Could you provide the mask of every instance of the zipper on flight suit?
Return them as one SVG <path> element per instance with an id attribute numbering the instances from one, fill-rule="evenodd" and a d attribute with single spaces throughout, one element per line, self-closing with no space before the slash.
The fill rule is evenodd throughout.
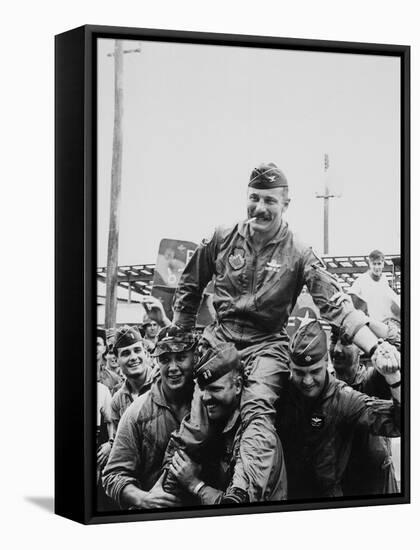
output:
<path id="1" fill-rule="evenodd" d="M 254 301 L 256 311 L 257 309 L 258 311 L 257 303 L 255 299 L 256 290 L 256 282 L 257 276 L 256 278 L 255 274 L 257 270 L 258 262 L 259 259 L 263 254 L 266 249 L 274 243 L 270 242 L 269 241 L 259 252 L 255 252 L 255 256 L 252 263 L 253 268 L 252 279 L 252 286 L 251 284 L 252 289 L 251 296 Z M 254 250 L 251 244 L 250 247 L 254 252 Z"/>

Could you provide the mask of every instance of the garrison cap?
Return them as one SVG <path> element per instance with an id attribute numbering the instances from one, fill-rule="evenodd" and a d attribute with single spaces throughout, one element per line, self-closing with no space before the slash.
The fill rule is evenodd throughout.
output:
<path id="1" fill-rule="evenodd" d="M 127 347 L 137 342 L 142 342 L 142 338 L 137 328 L 126 325 L 118 329 L 115 336 L 115 340 L 113 346 L 114 353 L 117 355 L 118 353 L 118 349 L 122 348 Z"/>
<path id="2" fill-rule="evenodd" d="M 288 183 L 286 178 L 282 171 L 273 163 L 263 163 L 253 169 L 248 186 L 254 188 L 259 189 L 288 188 Z"/>
<path id="3" fill-rule="evenodd" d="M 197 338 L 194 333 L 176 325 L 170 325 L 161 329 L 158 335 L 156 348 L 153 356 L 158 357 L 165 353 L 189 351 L 194 348 L 197 342 Z"/>
<path id="4" fill-rule="evenodd" d="M 310 367 L 324 358 L 327 352 L 327 340 L 326 335 L 321 325 L 318 320 L 313 319 L 299 327 L 293 336 L 289 344 L 289 348 L 290 358 L 293 364 L 301 367 L 305 366 Z"/>
<path id="5" fill-rule="evenodd" d="M 195 376 L 200 389 L 204 389 L 205 386 L 217 380 L 229 372 L 236 370 L 239 371 L 241 366 L 239 355 L 234 345 L 230 343 L 227 343 L 208 349 L 204 354 L 197 365 L 195 371 Z"/>

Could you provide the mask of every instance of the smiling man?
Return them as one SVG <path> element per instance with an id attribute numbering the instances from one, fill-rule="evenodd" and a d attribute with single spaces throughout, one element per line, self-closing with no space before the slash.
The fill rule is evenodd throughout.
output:
<path id="1" fill-rule="evenodd" d="M 275 415 L 275 403 L 288 376 L 288 337 L 286 331 L 289 316 L 305 283 L 324 318 L 337 327 L 343 326 L 350 339 L 368 353 L 375 347 L 377 339 L 367 326 L 368 318 L 351 305 L 346 308 L 330 300 L 341 289 L 334 277 L 325 270 L 322 262 L 310 248 L 299 242 L 289 228 L 283 217 L 290 203 L 288 182 L 282 171 L 273 163 L 260 165 L 252 171 L 248 185 L 247 202 L 247 219 L 228 228 L 217 228 L 211 238 L 203 240 L 184 269 L 175 294 L 173 324 L 189 329 L 194 326 L 203 291 L 210 280 L 214 279 L 213 305 L 216 313 L 215 322 L 204 329 L 203 341 L 214 347 L 223 342 L 232 342 L 238 349 L 248 374 L 241 397 L 241 415 L 244 428 L 240 449 L 240 461 L 235 470 L 233 486 L 241 490 L 223 496 L 225 502 L 238 502 L 237 495 L 242 494 L 246 500 L 258 501 L 267 482 L 265 470 L 261 470 L 255 457 L 261 454 L 268 456 L 273 451 L 275 444 L 272 434 Z M 183 448 L 192 456 L 206 439 L 206 410 L 196 405 L 188 422 L 184 422 L 168 453 L 177 448 Z M 171 476 L 167 476 L 166 489 L 171 490 Z"/>
<path id="2" fill-rule="evenodd" d="M 376 436 L 400 437 L 400 391 L 401 377 L 399 367 L 394 365 L 389 344 L 376 348 L 372 360 L 378 375 L 388 387 L 389 400 L 376 399 L 357 391 L 328 374 L 327 341 L 325 333 L 317 319 L 300 326 L 290 342 L 291 378 L 287 387 L 283 388 L 278 404 L 278 431 L 283 447 L 288 478 L 288 499 L 334 497 L 343 496 L 343 477 L 347 467 L 356 430 L 362 430 Z"/>
<path id="3" fill-rule="evenodd" d="M 186 332 L 176 327 L 166 327 L 160 331 L 155 352 L 159 366 L 160 376 L 153 384 L 149 391 L 134 400 L 121 419 L 109 459 L 103 475 L 103 483 L 107 494 L 124 509 L 131 508 L 143 509 L 169 507 L 180 505 L 179 499 L 163 490 L 162 485 L 161 471 L 165 450 L 172 432 L 178 429 L 183 418 L 189 412 L 193 390 L 193 369 L 196 358 L 195 352 L 196 338 L 191 332 Z"/>
<path id="4" fill-rule="evenodd" d="M 153 380 L 153 371 L 149 356 L 146 354 L 141 335 L 134 327 L 125 326 L 117 330 L 113 350 L 119 367 L 126 380 L 121 387 L 114 395 L 111 402 L 111 416 L 115 432 L 123 414 L 135 398 L 149 390 Z"/>

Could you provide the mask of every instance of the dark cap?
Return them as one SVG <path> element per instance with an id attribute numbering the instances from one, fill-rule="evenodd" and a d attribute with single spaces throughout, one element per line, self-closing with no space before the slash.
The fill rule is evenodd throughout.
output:
<path id="1" fill-rule="evenodd" d="M 264 164 L 264 163 L 253 169 L 251 174 L 249 183 L 249 187 L 259 189 L 288 188 L 288 183 L 286 177 L 278 167 L 273 163 Z"/>
<path id="2" fill-rule="evenodd" d="M 116 333 L 113 348 L 114 353 L 118 356 L 118 350 L 121 348 L 127 347 L 137 342 L 142 342 L 142 338 L 139 332 L 136 328 L 126 325 L 119 328 Z"/>
<path id="3" fill-rule="evenodd" d="M 226 343 L 213 348 L 209 348 L 200 360 L 195 370 L 195 376 L 200 389 L 202 389 L 207 385 L 217 380 L 229 372 L 234 371 L 240 371 L 241 365 L 239 355 L 234 345 L 230 343 Z"/>
<path id="4" fill-rule="evenodd" d="M 165 353 L 189 351 L 197 344 L 197 336 L 192 332 L 175 325 L 170 325 L 161 329 L 158 335 L 156 348 L 153 356 L 158 357 Z"/>
<path id="5" fill-rule="evenodd" d="M 318 320 L 312 320 L 307 323 L 301 325 L 293 336 L 289 344 L 290 359 L 294 365 L 303 367 L 304 366 L 310 367 L 324 358 L 327 352 L 327 340 L 326 335 L 321 325 Z"/>

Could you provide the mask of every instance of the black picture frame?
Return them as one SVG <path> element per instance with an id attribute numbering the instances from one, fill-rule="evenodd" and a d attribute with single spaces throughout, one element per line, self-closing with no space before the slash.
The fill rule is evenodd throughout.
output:
<path id="1" fill-rule="evenodd" d="M 410 224 L 410 46 L 203 33 L 149 29 L 110 27 L 87 25 L 56 36 L 55 43 L 55 130 L 56 136 L 55 159 L 55 430 L 55 513 L 65 517 L 86 524 L 211 516 L 408 503 L 410 499 Z M 259 48 L 271 48 L 326 52 L 363 54 L 396 57 L 400 59 L 401 121 L 401 229 L 402 313 L 403 335 L 402 362 L 404 366 L 402 419 L 403 433 L 401 452 L 402 482 L 400 495 L 272 504 L 267 503 L 140 512 L 96 513 L 94 506 L 95 482 L 95 400 L 94 343 L 96 305 L 96 94 L 96 45 L 99 38 L 126 39 Z"/>

